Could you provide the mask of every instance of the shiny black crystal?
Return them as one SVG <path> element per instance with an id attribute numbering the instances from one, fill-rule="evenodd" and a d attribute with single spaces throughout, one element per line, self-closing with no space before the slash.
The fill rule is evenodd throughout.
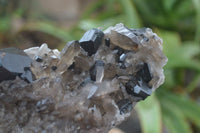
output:
<path id="1" fill-rule="evenodd" d="M 5 80 L 11 80 L 15 79 L 16 76 L 18 76 L 25 80 L 29 82 L 32 82 L 34 78 L 34 77 L 30 69 L 31 62 L 32 62 L 31 58 L 26 55 L 26 53 L 19 49 L 15 48 L 7 48 L 5 49 L 1 49 L 0 52 L 0 82 L 4 81 Z"/>
<path id="2" fill-rule="evenodd" d="M 117 104 L 120 111 L 120 114 L 123 114 L 131 112 L 132 108 L 133 110 L 132 102 L 128 99 L 123 99 L 119 101 L 118 100 Z"/>
<path id="3" fill-rule="evenodd" d="M 125 51 L 121 48 L 119 47 L 115 47 L 115 50 L 117 50 L 116 55 L 116 59 L 117 61 L 122 63 L 122 61 L 123 63 L 126 57 Z"/>
<path id="4" fill-rule="evenodd" d="M 101 60 L 97 60 L 93 66 L 91 67 L 89 71 L 91 80 L 96 81 L 96 76 L 97 70 L 98 68 L 96 67 L 100 66 L 104 66 L 105 65 L 103 61 Z"/>
<path id="5" fill-rule="evenodd" d="M 111 39 L 107 38 L 105 40 L 105 45 L 108 47 L 110 47 L 110 40 Z"/>
<path id="6" fill-rule="evenodd" d="M 34 75 L 33 75 L 31 70 L 30 67 L 24 67 L 24 71 L 22 75 L 20 75 L 21 78 L 28 82 L 31 82 L 35 79 Z"/>
<path id="7" fill-rule="evenodd" d="M 89 57 L 90 56 L 94 54 L 95 54 L 102 42 L 103 36 L 104 38 L 104 34 L 101 30 L 97 29 L 93 28 L 95 29 L 92 29 L 86 32 L 83 37 L 79 40 L 79 42 L 82 48 L 87 52 L 88 52 Z"/>
<path id="8" fill-rule="evenodd" d="M 152 91 L 152 90 L 149 86 L 148 84 L 149 82 L 152 78 L 152 76 L 150 72 L 149 65 L 146 63 L 144 63 L 140 69 L 136 74 L 136 76 L 131 79 L 131 80 L 127 82 L 125 86 L 126 88 L 127 93 L 133 96 L 141 97 L 143 100 L 149 96 L 151 95 Z"/>
<path id="9" fill-rule="evenodd" d="M 130 95 L 140 97 L 144 100 L 145 99 L 149 96 L 151 95 L 152 91 L 153 90 L 149 88 L 145 83 L 139 82 L 132 80 L 131 80 L 127 82 L 125 86 L 126 88 L 127 93 Z"/>
<path id="10" fill-rule="evenodd" d="M 51 68 L 54 72 L 57 68 L 57 66 L 52 66 Z"/>
<path id="11" fill-rule="evenodd" d="M 141 80 L 148 84 L 151 79 L 152 79 L 152 74 L 151 76 L 149 65 L 146 63 L 144 63 L 141 69 L 137 72 L 137 76 L 138 80 Z"/>
<path id="12" fill-rule="evenodd" d="M 117 51 L 117 55 L 120 56 L 125 52 L 122 48 L 118 47 L 115 48 L 119 51 Z"/>

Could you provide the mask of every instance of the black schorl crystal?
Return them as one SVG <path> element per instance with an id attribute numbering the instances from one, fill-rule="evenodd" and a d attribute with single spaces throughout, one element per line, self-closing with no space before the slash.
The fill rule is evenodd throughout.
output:
<path id="1" fill-rule="evenodd" d="M 97 60 L 94 65 L 93 65 L 89 71 L 91 80 L 96 81 L 97 70 L 99 69 L 99 70 L 105 66 L 103 65 L 105 65 L 103 61 L 99 60 Z"/>
<path id="2" fill-rule="evenodd" d="M 104 38 L 104 34 L 101 30 L 97 29 L 93 28 L 95 29 L 92 29 L 86 32 L 84 35 L 79 41 L 80 44 L 83 49 L 88 52 L 89 57 L 90 56 L 94 54 L 95 54 L 102 42 L 103 36 Z"/>
<path id="3" fill-rule="evenodd" d="M 32 62 L 31 58 L 26 55 L 26 53 L 19 49 L 15 48 L 7 48 L 5 49 L 1 49 L 0 52 L 0 82 L 4 81 L 5 80 L 11 80 L 15 79 L 16 76 L 18 76 L 25 80 L 29 82 L 32 82 L 33 80 L 33 75 L 30 69 L 31 62 Z"/>
<path id="4" fill-rule="evenodd" d="M 57 68 L 57 66 L 52 66 L 51 68 L 54 72 Z"/>
<path id="5" fill-rule="evenodd" d="M 149 65 L 146 63 L 144 63 L 141 69 L 137 72 L 135 77 L 132 78 L 132 80 L 128 81 L 125 86 L 126 86 L 126 90 L 128 94 L 135 96 L 142 97 L 143 100 L 149 96 L 151 95 L 152 91 L 150 87 L 148 85 L 149 82 L 152 78 L 152 76 L 150 72 Z"/>
<path id="6" fill-rule="evenodd" d="M 133 96 L 141 97 L 143 100 L 147 98 L 147 97 L 151 95 L 152 91 L 149 87 L 144 84 L 145 85 L 141 84 L 141 85 L 135 81 L 130 80 L 130 81 L 127 82 L 125 86 L 126 88 L 127 93 Z"/>
<path id="7" fill-rule="evenodd" d="M 107 38 L 105 40 L 105 45 L 108 47 L 110 47 L 110 40 L 111 39 Z"/>
<path id="8" fill-rule="evenodd" d="M 28 82 L 32 82 L 35 78 L 30 69 L 30 67 L 24 67 L 24 71 L 22 75 L 20 75 L 21 78 Z"/>
<path id="9" fill-rule="evenodd" d="M 117 104 L 120 111 L 120 114 L 123 114 L 131 112 L 132 108 L 133 110 L 132 102 L 128 99 L 124 99 L 119 101 L 118 100 Z"/>
<path id="10" fill-rule="evenodd" d="M 116 47 L 115 50 L 117 50 L 116 57 L 116 59 L 117 61 L 122 63 L 122 61 L 123 63 L 126 57 L 125 51 L 121 48 L 120 47 Z"/>
<path id="11" fill-rule="evenodd" d="M 115 48 L 119 51 L 117 51 L 117 55 L 120 56 L 124 53 L 124 50 L 122 48 L 118 47 Z"/>
<path id="12" fill-rule="evenodd" d="M 142 68 L 137 72 L 137 77 L 139 80 L 143 80 L 144 82 L 149 83 L 149 82 L 152 78 L 152 74 L 151 76 L 149 65 L 146 63 L 144 63 Z"/>

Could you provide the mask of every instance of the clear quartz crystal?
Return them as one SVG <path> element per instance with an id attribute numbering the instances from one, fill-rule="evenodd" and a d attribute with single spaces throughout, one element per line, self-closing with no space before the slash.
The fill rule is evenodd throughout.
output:
<path id="1" fill-rule="evenodd" d="M 98 29 L 92 29 L 83 36 L 88 40 L 84 40 L 68 42 L 61 52 L 57 50 L 52 50 L 45 44 L 39 47 L 35 47 L 23 50 L 32 60 L 31 69 L 36 78 L 32 83 L 28 83 L 18 78 L 10 81 L 3 81 L 0 85 L 2 95 L 0 95 L 0 128 L 0 132 L 17 132 L 15 133 L 28 132 L 32 133 L 41 132 L 76 133 L 98 133 L 107 132 L 112 128 L 120 123 L 130 116 L 130 113 L 133 107 L 138 101 L 143 100 L 150 95 L 164 82 L 163 66 L 167 63 L 167 59 L 162 51 L 162 39 L 157 36 L 150 28 L 134 29 L 129 29 L 120 23 L 113 27 L 110 27 L 103 32 Z"/>
<path id="2" fill-rule="evenodd" d="M 74 57 L 78 55 L 80 51 L 80 49 L 78 41 L 70 41 L 72 42 L 68 42 L 61 52 L 60 57 L 61 60 L 59 61 L 58 66 L 58 70 L 61 74 L 62 73 L 73 63 L 74 59 Z"/>

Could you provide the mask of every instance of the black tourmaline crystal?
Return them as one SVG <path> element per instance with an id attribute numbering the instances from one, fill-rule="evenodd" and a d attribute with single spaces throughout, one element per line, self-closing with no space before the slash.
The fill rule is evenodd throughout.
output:
<path id="1" fill-rule="evenodd" d="M 151 95 L 152 91 L 149 87 L 144 84 L 140 84 L 137 82 L 136 84 L 136 81 L 133 81 L 131 80 L 127 82 L 125 86 L 126 88 L 127 93 L 133 96 L 141 97 L 143 100 L 147 98 L 147 97 Z"/>
<path id="2" fill-rule="evenodd" d="M 146 63 L 144 63 L 142 68 L 137 72 L 137 78 L 144 81 L 144 82 L 148 84 L 148 83 L 152 78 L 152 74 L 151 76 L 149 65 Z"/>
<path id="3" fill-rule="evenodd" d="M 1 49 L 0 52 L 0 82 L 4 81 L 5 80 L 10 80 L 15 79 L 16 76 L 20 76 L 23 79 L 29 82 L 32 82 L 33 78 L 32 71 L 31 73 L 30 66 L 32 61 L 31 58 L 26 55 L 26 53 L 19 49 L 15 48 L 7 48 L 5 49 Z"/>
<path id="4" fill-rule="evenodd" d="M 141 69 L 137 72 L 136 77 L 137 78 L 134 78 L 126 83 L 126 90 L 128 94 L 135 96 L 140 97 L 144 100 L 145 99 L 149 96 L 151 95 L 152 91 L 148 84 L 149 82 L 152 78 L 152 76 L 149 69 L 149 65 L 146 63 L 144 63 Z"/>
<path id="5" fill-rule="evenodd" d="M 93 55 L 94 54 L 95 54 L 102 42 L 103 36 L 104 38 L 104 34 L 101 30 L 97 29 L 93 28 L 95 29 L 92 29 L 86 32 L 82 38 L 81 38 L 79 42 L 82 48 L 86 51 L 87 51 L 89 56 Z"/>
<path id="6" fill-rule="evenodd" d="M 105 45 L 108 47 L 110 47 L 110 40 L 111 39 L 107 38 L 105 40 Z"/>

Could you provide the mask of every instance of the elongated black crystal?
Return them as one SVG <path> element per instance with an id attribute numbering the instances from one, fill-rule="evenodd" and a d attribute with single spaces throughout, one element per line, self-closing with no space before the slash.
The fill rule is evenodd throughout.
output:
<path id="1" fill-rule="evenodd" d="M 110 40 L 111 39 L 107 38 L 105 40 L 105 45 L 108 47 L 110 47 Z"/>
<path id="2" fill-rule="evenodd" d="M 142 80 L 147 83 L 152 79 L 152 74 L 151 76 L 149 65 L 146 63 L 144 63 L 142 68 L 137 72 L 137 78 L 140 80 Z"/>
<path id="3" fill-rule="evenodd" d="M 147 98 L 147 97 L 151 95 L 152 91 L 150 87 L 149 88 L 148 83 L 152 78 L 152 77 L 149 67 L 150 66 L 146 63 L 144 63 L 142 67 L 136 74 L 136 76 L 131 79 L 133 80 L 128 81 L 125 86 L 126 86 L 126 89 L 127 93 L 133 96 L 141 97 L 143 100 Z"/>
<path id="4" fill-rule="evenodd" d="M 32 71 L 31 73 L 30 66 L 32 61 L 30 57 L 29 57 L 21 50 L 17 48 L 7 48 L 5 49 L 1 49 L 0 52 L 0 82 L 6 80 L 11 80 L 15 79 L 16 76 L 20 76 L 23 79 L 29 82 L 32 82 L 33 78 Z"/>
<path id="5" fill-rule="evenodd" d="M 126 88 L 127 93 L 130 95 L 140 97 L 144 100 L 145 99 L 149 96 L 151 95 L 152 91 L 153 90 L 149 88 L 146 84 L 140 83 L 136 81 L 131 80 L 127 82 L 125 86 Z"/>
<path id="6" fill-rule="evenodd" d="M 84 35 L 79 41 L 80 44 L 83 49 L 88 52 L 89 57 L 90 56 L 94 54 L 95 54 L 102 42 L 103 36 L 104 38 L 104 34 L 101 30 L 97 29 L 93 28 L 95 29 L 88 30 Z"/>

